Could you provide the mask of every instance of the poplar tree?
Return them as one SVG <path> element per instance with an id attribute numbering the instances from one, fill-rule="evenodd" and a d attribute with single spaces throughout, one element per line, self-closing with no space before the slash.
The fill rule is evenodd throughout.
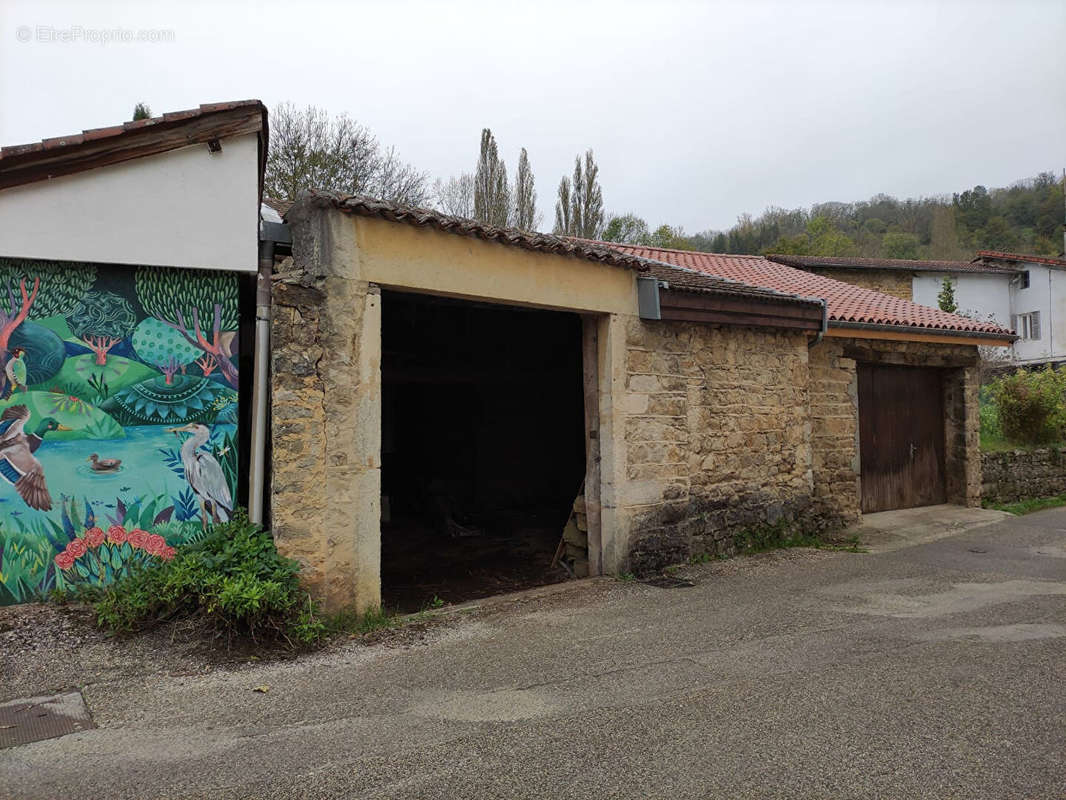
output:
<path id="1" fill-rule="evenodd" d="M 605 216 L 602 193 L 598 180 L 598 168 L 593 157 L 593 152 L 590 148 L 585 154 L 584 165 L 580 156 L 575 158 L 575 165 L 572 178 L 564 177 L 560 183 L 556 208 L 556 223 L 553 232 L 557 234 L 597 240 L 603 234 L 605 223 Z"/>
<path id="2" fill-rule="evenodd" d="M 517 228 L 524 231 L 532 231 L 537 227 L 538 223 L 536 208 L 536 194 L 534 184 L 534 178 L 529 163 L 526 149 L 522 148 L 520 153 L 514 188 L 514 204 L 512 225 Z"/>
<path id="3" fill-rule="evenodd" d="M 484 223 L 506 228 L 511 209 L 510 194 L 505 165 L 498 155 L 498 147 L 490 129 L 486 128 L 482 130 L 480 153 L 474 180 L 474 218 Z"/>
<path id="4" fill-rule="evenodd" d="M 555 223 L 552 232 L 557 235 L 572 235 L 571 218 L 572 205 L 571 200 L 571 185 L 569 177 L 563 176 L 559 185 L 557 195 L 558 199 L 555 205 Z"/>

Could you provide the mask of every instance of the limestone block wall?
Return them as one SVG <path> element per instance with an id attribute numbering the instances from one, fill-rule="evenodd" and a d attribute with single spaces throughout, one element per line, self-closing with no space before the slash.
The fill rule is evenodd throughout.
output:
<path id="1" fill-rule="evenodd" d="M 620 503 L 628 524 L 628 566 L 637 573 L 703 553 L 724 553 L 733 550 L 733 535 L 744 529 L 781 520 L 807 526 L 813 522 L 807 338 L 804 334 L 680 323 L 647 323 L 633 318 L 627 322 L 623 406 L 625 486 Z"/>
<path id="2" fill-rule="evenodd" d="M 1053 447 L 1026 451 L 1017 450 L 982 454 L 983 475 L 982 494 L 986 501 L 994 503 L 1009 503 L 1024 499 L 1051 496 L 1066 492 L 1066 448 Z"/>
<path id="3" fill-rule="evenodd" d="M 913 300 L 912 281 L 912 273 L 899 270 L 848 269 L 816 268 L 809 271 L 846 283 L 870 289 L 894 296 L 902 299 Z"/>
<path id="4" fill-rule="evenodd" d="M 811 433 L 813 496 L 820 512 L 820 518 L 827 527 L 855 524 L 861 515 L 857 373 L 856 361 L 844 355 L 844 339 L 825 339 L 810 350 L 811 410 Z"/>

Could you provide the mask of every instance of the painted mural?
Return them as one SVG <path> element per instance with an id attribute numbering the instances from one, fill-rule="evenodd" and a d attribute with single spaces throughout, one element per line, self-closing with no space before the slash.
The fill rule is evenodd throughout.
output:
<path id="1" fill-rule="evenodd" d="M 21 602 L 82 585 L 104 585 L 140 565 L 172 559 L 178 548 L 202 539 L 211 524 L 230 518 L 237 489 L 238 370 L 237 365 L 238 288 L 237 275 L 202 271 L 0 259 L 0 605 Z"/>

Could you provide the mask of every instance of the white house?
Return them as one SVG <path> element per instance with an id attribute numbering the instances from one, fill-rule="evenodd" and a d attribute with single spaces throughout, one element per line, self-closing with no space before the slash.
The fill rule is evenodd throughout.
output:
<path id="1" fill-rule="evenodd" d="M 979 251 L 975 262 L 990 266 L 1005 267 L 1016 270 L 1009 283 L 1010 318 L 1009 324 L 1019 337 L 1013 347 L 1014 360 L 1020 363 L 1036 363 L 1066 360 L 1066 259 L 991 251 Z"/>
<path id="2" fill-rule="evenodd" d="M 939 296 L 946 279 L 952 280 L 958 313 L 1009 328 L 1019 336 L 1011 348 L 1011 359 L 1019 365 L 1066 361 L 1066 259 L 981 250 L 973 261 L 947 261 L 780 255 L 769 255 L 770 260 L 868 288 L 872 288 L 931 307 L 939 306 Z"/>

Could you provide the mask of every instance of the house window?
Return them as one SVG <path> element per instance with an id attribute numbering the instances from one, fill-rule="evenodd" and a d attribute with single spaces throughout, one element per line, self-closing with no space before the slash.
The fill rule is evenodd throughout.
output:
<path id="1" fill-rule="evenodd" d="M 1019 289 L 1026 289 L 1030 287 L 1030 272 L 1027 270 L 1021 273 L 1019 277 Z"/>
<path id="2" fill-rule="evenodd" d="M 1020 338 L 1024 340 L 1038 340 L 1041 338 L 1040 329 L 1040 312 L 1037 311 L 1014 316 L 1012 326 Z"/>

